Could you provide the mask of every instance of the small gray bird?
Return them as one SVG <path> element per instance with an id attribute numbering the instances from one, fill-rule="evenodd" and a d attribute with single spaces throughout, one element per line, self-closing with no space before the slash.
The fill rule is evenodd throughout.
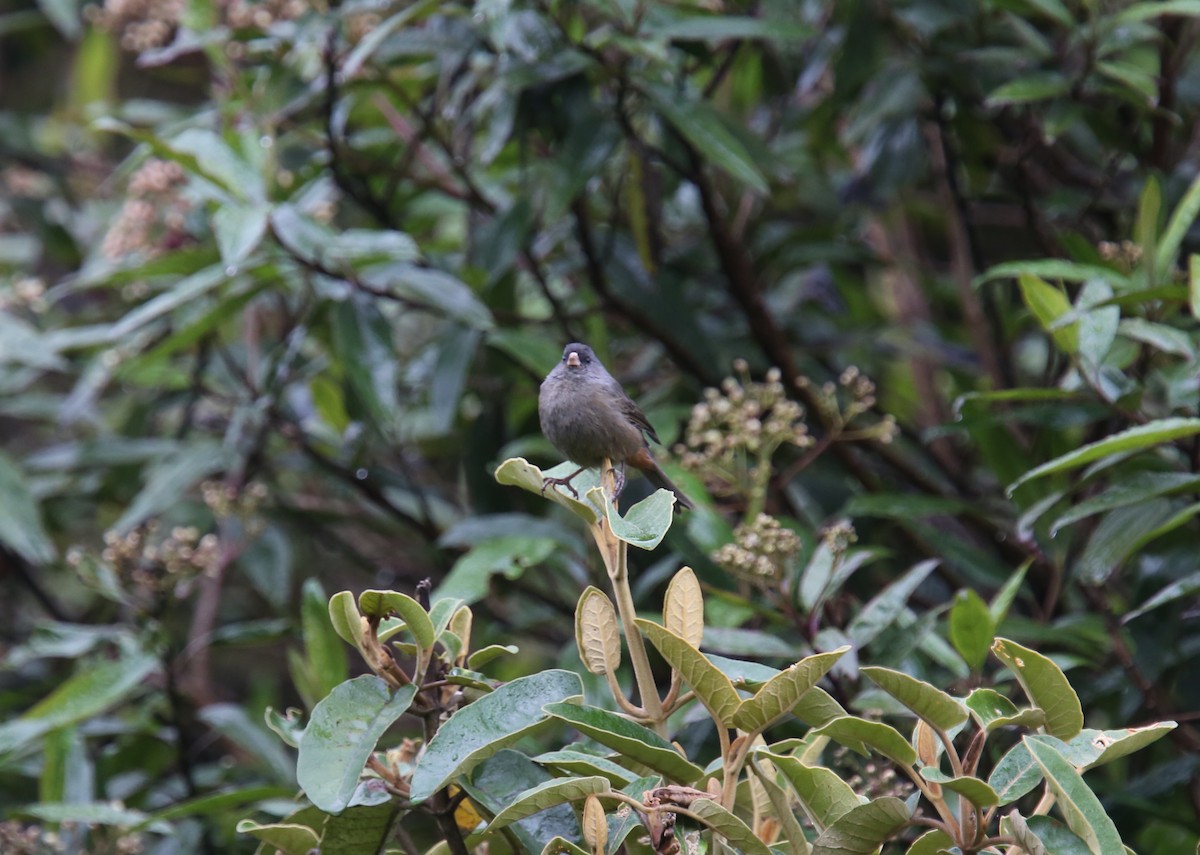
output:
<path id="1" fill-rule="evenodd" d="M 566 346 L 561 360 L 541 384 L 539 398 L 539 415 L 542 432 L 552 445 L 580 468 L 566 478 L 547 478 L 545 484 L 566 486 L 574 495 L 579 496 L 569 482 L 585 469 L 600 467 L 606 458 L 618 467 L 616 492 L 619 496 L 624 483 L 624 468 L 627 464 L 641 471 L 651 483 L 674 493 L 677 499 L 676 510 L 695 507 L 693 502 L 677 488 L 657 464 L 650 452 L 646 436 L 661 444 L 653 428 L 642 411 L 628 396 L 587 345 L 572 342 Z"/>

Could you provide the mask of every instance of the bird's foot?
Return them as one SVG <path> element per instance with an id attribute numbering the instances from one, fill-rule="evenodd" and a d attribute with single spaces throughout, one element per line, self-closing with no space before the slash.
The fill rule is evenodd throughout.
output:
<path id="1" fill-rule="evenodd" d="M 578 500 L 579 496 L 578 492 L 570 482 L 583 471 L 582 467 L 565 477 L 544 477 L 541 492 L 544 497 L 545 492 L 548 487 L 555 486 L 565 487 L 571 493 L 574 498 Z"/>
<path id="2" fill-rule="evenodd" d="M 615 468 L 610 469 L 614 476 L 613 501 L 617 500 L 622 494 L 626 481 L 624 463 L 619 468 Z"/>

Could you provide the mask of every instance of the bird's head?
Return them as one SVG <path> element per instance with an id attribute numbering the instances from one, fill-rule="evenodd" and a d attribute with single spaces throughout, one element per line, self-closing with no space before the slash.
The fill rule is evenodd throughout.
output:
<path id="1" fill-rule="evenodd" d="M 580 343 L 570 343 L 563 349 L 562 362 L 568 369 L 577 370 L 583 370 L 595 362 L 596 358 L 590 347 Z"/>

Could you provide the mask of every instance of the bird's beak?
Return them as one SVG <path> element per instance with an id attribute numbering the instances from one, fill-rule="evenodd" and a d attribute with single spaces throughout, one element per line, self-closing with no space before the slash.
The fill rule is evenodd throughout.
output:
<path id="1" fill-rule="evenodd" d="M 569 353 L 567 359 L 567 366 L 575 368 L 580 367 L 581 363 L 578 353 L 573 351 L 574 352 Z"/>

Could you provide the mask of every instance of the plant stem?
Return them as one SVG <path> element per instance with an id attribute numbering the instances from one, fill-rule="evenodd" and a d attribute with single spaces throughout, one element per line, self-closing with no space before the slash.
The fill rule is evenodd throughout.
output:
<path id="1" fill-rule="evenodd" d="M 592 533 L 601 552 L 613 590 L 638 688 L 640 704 L 655 731 L 662 735 L 666 734 L 666 718 L 642 637 L 634 622 L 636 612 L 629 583 L 627 557 L 628 544 L 616 537 L 604 517 L 592 526 Z M 614 492 L 614 470 L 606 459 L 602 471 L 602 484 L 606 502 Z"/>

